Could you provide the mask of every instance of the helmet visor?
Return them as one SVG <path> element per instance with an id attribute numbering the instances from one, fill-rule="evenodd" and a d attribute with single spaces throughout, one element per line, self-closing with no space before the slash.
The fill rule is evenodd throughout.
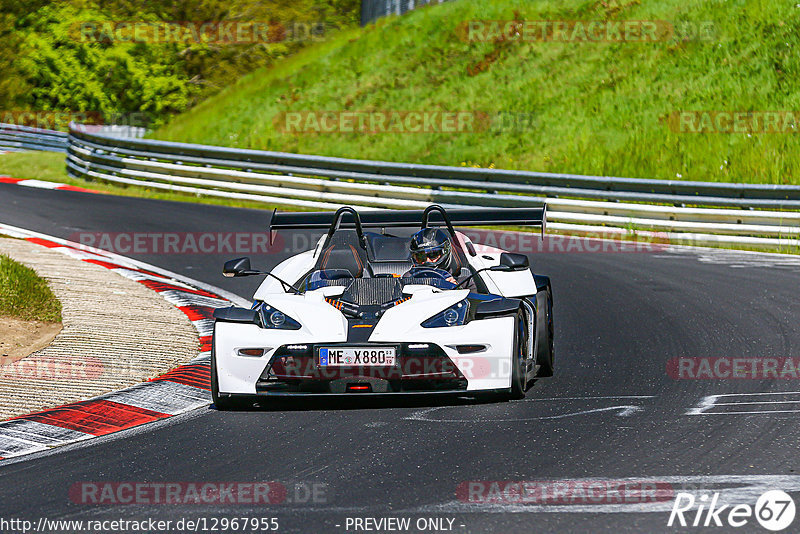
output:
<path id="1" fill-rule="evenodd" d="M 430 262 L 438 262 L 442 258 L 443 254 L 443 247 L 437 247 L 435 248 L 427 249 L 413 252 L 411 256 L 413 261 L 418 264 L 422 264 Z"/>

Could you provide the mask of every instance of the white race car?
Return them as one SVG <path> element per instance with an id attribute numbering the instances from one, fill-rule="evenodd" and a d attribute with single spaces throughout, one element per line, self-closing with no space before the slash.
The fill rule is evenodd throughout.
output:
<path id="1" fill-rule="evenodd" d="M 463 233 L 455 231 L 454 226 L 541 225 L 544 234 L 546 208 L 455 209 L 447 211 L 437 204 L 420 211 L 377 210 L 360 212 L 346 206 L 333 213 L 274 212 L 270 224 L 270 240 L 275 230 L 327 230 L 313 249 L 290 257 L 267 273 L 251 269 L 248 257 L 225 262 L 224 276 L 267 275 L 255 294 L 253 307 L 216 309 L 212 350 L 212 396 L 217 409 L 233 408 L 241 401 L 283 396 L 436 394 L 464 396 L 490 393 L 520 399 L 533 379 L 554 374 L 552 295 L 549 277 L 532 274 L 527 257 L 474 243 Z M 411 228 L 439 227 L 450 236 L 452 260 L 449 270 L 415 267 L 410 257 L 410 237 L 386 233 L 386 229 Z"/>

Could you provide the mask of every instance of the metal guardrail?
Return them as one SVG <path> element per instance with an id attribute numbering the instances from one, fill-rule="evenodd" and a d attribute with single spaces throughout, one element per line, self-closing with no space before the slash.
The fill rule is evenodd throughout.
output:
<path id="1" fill-rule="evenodd" d="M 4 123 L 0 123 L 0 151 L 20 151 L 29 150 L 67 152 L 68 142 L 68 133 L 59 131 Z M 98 132 L 114 138 L 142 138 L 146 132 L 146 128 L 114 125 L 99 125 L 97 126 L 81 126 L 83 130 Z"/>
<path id="2" fill-rule="evenodd" d="M 778 209 L 800 209 L 800 186 L 665 181 L 397 163 L 249 150 L 140 139 L 121 139 L 75 127 L 70 130 L 67 169 L 72 176 L 176 191 L 311 208 L 333 209 L 345 204 L 387 208 L 419 208 L 434 202 L 449 206 L 507 207 L 548 205 L 549 228 L 575 233 L 596 232 L 599 224 L 629 232 L 668 234 L 673 241 L 685 241 L 688 236 L 697 244 L 763 247 L 800 246 L 800 213 Z M 618 201 L 622 200 L 649 201 L 668 205 L 651 205 Z M 682 204 L 736 208 L 686 207 Z M 770 211 L 752 209 L 768 207 Z"/>
<path id="3" fill-rule="evenodd" d="M 800 208 L 800 186 L 665 181 L 397 163 L 248 150 L 141 139 L 142 129 L 72 126 L 66 140 L 68 173 L 74 177 L 189 193 L 309 208 L 334 209 L 345 203 L 368 208 L 420 208 L 434 202 L 447 206 L 500 207 L 548 205 L 548 229 L 589 235 L 604 227 L 608 233 L 667 236 L 671 242 L 768 248 L 800 246 L 800 211 L 778 211 Z M 683 204 L 729 208 L 687 207 Z M 619 201 L 657 202 L 663 205 Z"/>
<path id="4" fill-rule="evenodd" d="M 272 183 L 280 186 L 293 182 L 284 178 L 299 175 L 323 179 L 303 187 L 298 179 L 294 185 L 299 189 L 364 191 L 370 187 L 346 182 L 372 183 L 372 196 L 387 190 L 377 184 L 403 185 L 410 195 L 421 187 L 428 188 L 419 200 L 458 204 L 477 204 L 489 206 L 522 205 L 543 201 L 542 195 L 553 197 L 565 196 L 609 200 L 735 207 L 743 208 L 800 209 L 800 186 L 677 181 L 590 176 L 464 167 L 451 167 L 338 158 L 137 139 L 113 139 L 109 136 L 73 128 L 70 132 L 71 161 L 101 168 L 181 176 L 194 176 L 234 182 Z"/>
<path id="5" fill-rule="evenodd" d="M 57 131 L 0 123 L 0 150 L 7 151 L 33 150 L 63 152 L 67 152 L 67 133 Z"/>

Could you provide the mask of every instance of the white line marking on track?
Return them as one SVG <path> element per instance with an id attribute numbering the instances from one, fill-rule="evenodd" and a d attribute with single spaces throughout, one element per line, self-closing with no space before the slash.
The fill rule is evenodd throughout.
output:
<path id="1" fill-rule="evenodd" d="M 628 395 L 624 396 L 587 396 L 565 397 L 535 398 L 528 398 L 524 399 L 524 402 L 555 401 L 576 400 L 612 399 L 646 399 L 653 398 L 656 396 L 648 395 Z"/>
<path id="2" fill-rule="evenodd" d="M 595 413 L 618 411 L 617 416 L 622 417 L 628 417 L 644 409 L 640 406 L 627 404 L 575 411 L 563 414 L 543 416 L 537 416 L 518 418 L 494 418 L 484 419 L 480 418 L 468 419 L 443 419 L 428 417 L 434 412 L 446 409 L 458 408 L 461 406 L 442 406 L 427 408 L 417 411 L 402 419 L 407 420 L 425 422 L 448 423 L 478 423 L 501 422 L 517 422 L 562 419 Z M 524 402 L 560 401 L 571 400 L 597 400 L 642 399 L 655 398 L 652 396 L 604 396 L 600 397 L 576 397 L 528 399 Z"/>
<path id="3" fill-rule="evenodd" d="M 22 185 L 22 186 L 39 188 L 44 189 L 54 189 L 59 186 L 65 185 L 66 184 L 43 181 L 32 179 L 24 180 L 17 183 L 17 185 Z"/>
<path id="4" fill-rule="evenodd" d="M 698 262 L 702 263 L 722 265 L 726 265 L 732 268 L 774 268 L 796 270 L 800 265 L 800 258 L 794 255 L 733 250 L 717 249 L 690 248 L 689 251 L 693 252 Z"/>
<path id="5" fill-rule="evenodd" d="M 772 392 L 729 394 L 721 394 L 706 396 L 701 399 L 697 405 L 686 411 L 685 415 L 691 416 L 696 415 L 731 415 L 754 414 L 781 413 L 800 413 L 800 407 L 795 410 L 758 410 L 736 411 L 708 411 L 717 407 L 726 406 L 749 405 L 764 406 L 788 404 L 800 404 L 800 399 L 795 399 L 785 400 L 772 398 L 775 396 L 781 396 L 800 395 L 799 391 L 793 391 L 789 392 Z M 740 399 L 740 402 L 718 402 L 718 400 L 732 397 Z M 754 400 L 752 401 L 744 400 L 748 397 L 760 397 L 761 400 Z"/>

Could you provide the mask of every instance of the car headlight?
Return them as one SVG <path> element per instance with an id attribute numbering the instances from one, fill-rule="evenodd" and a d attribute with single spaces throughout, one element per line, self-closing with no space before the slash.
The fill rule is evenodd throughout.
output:
<path id="1" fill-rule="evenodd" d="M 428 328 L 446 327 L 463 325 L 466 319 L 468 310 L 468 301 L 465 299 L 442 311 L 421 323 L 421 327 Z"/>
<path id="2" fill-rule="evenodd" d="M 301 324 L 299 322 L 280 311 L 264 303 L 259 309 L 261 316 L 263 328 L 274 329 L 297 330 L 301 328 Z"/>

